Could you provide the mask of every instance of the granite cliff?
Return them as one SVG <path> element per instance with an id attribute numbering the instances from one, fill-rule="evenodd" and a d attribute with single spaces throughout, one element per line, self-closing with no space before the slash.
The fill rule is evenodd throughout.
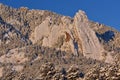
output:
<path id="1" fill-rule="evenodd" d="M 15 79 L 20 80 L 24 80 L 22 79 L 28 80 L 32 79 L 33 80 L 45 80 L 50 79 L 57 80 L 61 79 L 62 80 L 83 79 L 87 80 L 92 79 L 100 79 L 100 78 L 103 73 L 101 73 L 101 71 L 104 67 L 107 73 L 110 70 L 107 68 L 111 67 L 112 70 L 114 66 L 117 70 L 117 72 L 112 73 L 118 76 L 115 80 L 120 79 L 119 74 L 119 64 L 118 66 L 120 59 L 120 32 L 112 28 L 96 22 L 94 22 L 88 19 L 87 16 L 84 11 L 79 10 L 75 15 L 73 18 L 66 16 L 61 15 L 56 13 L 44 10 L 29 10 L 28 8 L 24 7 L 18 8 L 18 9 L 7 6 L 0 4 L 0 59 L 0 75 L 1 79 L 6 80 Z M 101 75 L 96 75 L 97 74 L 95 70 L 91 74 L 87 71 L 91 70 L 96 65 L 98 66 L 96 67 L 95 67 Z M 103 75 L 103 79 L 112 79 L 109 74 L 107 76 Z M 106 65 L 110 67 L 105 67 Z M 94 74 L 97 76 L 92 75 Z"/>

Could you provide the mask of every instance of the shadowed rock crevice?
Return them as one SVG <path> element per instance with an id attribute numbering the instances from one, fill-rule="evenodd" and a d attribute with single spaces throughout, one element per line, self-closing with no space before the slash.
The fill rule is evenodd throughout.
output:
<path id="1" fill-rule="evenodd" d="M 115 35 L 113 31 L 106 31 L 105 33 L 101 34 L 96 33 L 97 37 L 104 40 L 105 42 L 109 42 L 109 41 L 114 39 Z"/>

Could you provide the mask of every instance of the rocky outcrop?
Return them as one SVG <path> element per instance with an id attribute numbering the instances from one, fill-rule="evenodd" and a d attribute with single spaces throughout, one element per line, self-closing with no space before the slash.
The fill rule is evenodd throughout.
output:
<path id="1" fill-rule="evenodd" d="M 46 20 L 43 21 L 40 25 L 36 27 L 34 31 L 31 35 L 31 40 L 33 43 L 37 43 L 37 42 L 41 43 L 42 46 L 53 47 L 59 49 L 63 51 L 72 52 L 76 55 L 80 55 L 77 53 L 81 53 L 85 56 L 89 58 L 98 59 L 100 60 L 101 59 L 100 57 L 102 53 L 104 50 L 99 41 L 95 33 L 89 26 L 90 26 L 87 17 L 83 11 L 79 11 L 78 14 L 77 12 L 74 18 L 74 22 L 72 22 L 66 17 L 61 17 L 61 23 L 58 25 L 51 25 L 53 21 L 52 22 L 52 17 L 47 17 Z"/>
<path id="2" fill-rule="evenodd" d="M 31 35 L 31 36 L 30 38 L 33 43 L 41 43 L 42 46 L 49 47 L 53 47 L 57 49 L 59 49 L 63 51 L 73 52 L 74 54 L 74 42 L 73 44 L 74 39 L 72 34 L 71 31 L 73 30 L 69 29 L 72 27 L 70 25 L 69 27 L 71 20 L 67 19 L 67 17 L 61 17 L 61 23 L 60 21 L 59 25 L 53 24 L 52 17 L 47 17 L 45 21 L 44 21 L 38 26 L 37 26 Z"/>
<path id="3" fill-rule="evenodd" d="M 75 16 L 74 18 L 69 18 L 71 17 L 64 16 L 51 12 L 43 10 L 30 10 L 27 8 L 22 7 L 18 9 L 10 8 L 12 7 L 5 6 L 2 4 L 0 4 L 0 32 L 0 48 L 2 49 L 2 53 L 8 52 L 7 51 L 7 50 L 19 47 L 23 47 L 29 45 L 40 45 L 45 47 L 54 48 L 58 50 L 64 51 L 70 53 L 72 52 L 74 55 L 78 56 L 81 54 L 87 57 L 87 58 L 91 58 L 104 61 L 110 63 L 110 58 L 112 63 L 114 60 L 111 54 L 112 52 L 119 53 L 115 51 L 120 47 L 119 44 L 116 44 L 120 41 L 118 37 L 119 33 L 116 31 L 105 26 L 101 24 L 89 21 L 84 11 L 78 11 Z M 112 31 L 112 35 L 111 33 Z"/>
<path id="4" fill-rule="evenodd" d="M 104 50 L 99 41 L 95 33 L 90 27 L 89 22 L 87 18 L 87 17 L 83 11 L 79 11 L 78 14 L 77 12 L 74 18 L 74 25 L 76 36 L 78 40 L 78 44 L 79 42 L 81 47 L 79 47 L 84 56 L 89 57 L 95 59 L 100 59 L 101 54 Z"/>

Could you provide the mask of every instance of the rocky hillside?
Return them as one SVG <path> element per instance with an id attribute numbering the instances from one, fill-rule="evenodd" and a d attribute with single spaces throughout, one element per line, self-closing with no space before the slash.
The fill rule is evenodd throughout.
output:
<path id="1" fill-rule="evenodd" d="M 120 78 L 120 43 L 120 32 L 119 32 L 112 28 L 96 22 L 94 22 L 88 19 L 87 16 L 84 11 L 79 10 L 75 15 L 73 18 L 66 16 L 61 15 L 53 12 L 42 10 L 31 10 L 25 7 L 22 7 L 17 9 L 1 4 L 0 5 L 0 79 L 3 80 L 97 80 L 95 79 L 102 80 L 119 80 Z"/>

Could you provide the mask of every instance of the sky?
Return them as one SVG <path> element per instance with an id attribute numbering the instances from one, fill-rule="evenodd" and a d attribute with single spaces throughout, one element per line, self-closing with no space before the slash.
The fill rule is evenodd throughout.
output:
<path id="1" fill-rule="evenodd" d="M 57 13 L 60 14 L 72 17 L 74 17 L 75 13 L 79 10 L 81 10 L 85 11 L 89 19 L 93 21 L 97 22 L 113 27 L 118 30 L 120 31 L 120 0 L 0 0 L 0 3 L 2 3 L 6 5 L 8 5 L 15 8 L 18 8 L 22 6 L 27 7 L 30 9 L 36 9 L 45 10 L 49 10 Z"/>

